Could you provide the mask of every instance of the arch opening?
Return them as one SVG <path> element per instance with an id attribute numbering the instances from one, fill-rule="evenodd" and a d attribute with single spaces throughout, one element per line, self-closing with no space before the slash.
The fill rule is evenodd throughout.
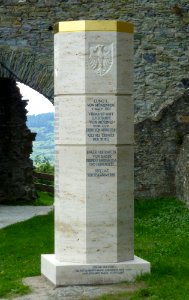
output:
<path id="1" fill-rule="evenodd" d="M 27 112 L 27 125 L 31 131 L 36 133 L 35 141 L 33 141 L 33 151 L 30 156 L 33 161 L 35 167 L 41 163 L 48 162 L 54 165 L 54 107 L 51 101 L 41 94 L 27 86 L 18 82 L 17 83 L 23 98 L 28 100 L 26 108 Z"/>

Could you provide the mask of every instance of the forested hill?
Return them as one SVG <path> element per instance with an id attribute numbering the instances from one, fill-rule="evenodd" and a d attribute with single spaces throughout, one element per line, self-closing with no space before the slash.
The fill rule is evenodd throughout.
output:
<path id="1" fill-rule="evenodd" d="M 54 163 L 54 113 L 43 113 L 45 114 L 32 115 L 28 115 L 27 118 L 27 125 L 30 130 L 37 133 L 36 139 L 34 143 L 33 144 L 33 152 L 31 156 L 34 161 L 40 158 L 41 159 L 46 158 L 52 163 Z"/>

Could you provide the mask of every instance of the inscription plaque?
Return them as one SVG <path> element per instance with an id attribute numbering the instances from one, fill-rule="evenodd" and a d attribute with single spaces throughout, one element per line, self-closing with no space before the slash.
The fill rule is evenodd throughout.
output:
<path id="1" fill-rule="evenodd" d="M 100 142 L 105 143 L 103 142 L 113 143 L 115 142 L 116 134 L 116 105 L 115 100 L 106 98 L 104 97 L 101 97 L 97 98 L 89 98 L 87 101 L 87 128 L 86 126 L 87 141 L 90 143 L 96 142 Z"/>
<path id="2" fill-rule="evenodd" d="M 103 150 L 87 150 L 87 160 L 86 158 L 88 172 L 87 175 L 89 177 L 114 177 L 116 176 L 115 169 L 117 165 L 117 155 L 116 150 L 107 149 L 107 150 L 101 149 Z"/>
<path id="3" fill-rule="evenodd" d="M 124 274 L 125 271 L 124 268 L 120 268 L 113 265 L 106 265 L 100 266 L 100 265 L 98 266 L 93 266 L 89 268 L 86 268 L 76 269 L 75 273 L 81 273 L 81 275 L 103 275 L 120 274 Z"/>

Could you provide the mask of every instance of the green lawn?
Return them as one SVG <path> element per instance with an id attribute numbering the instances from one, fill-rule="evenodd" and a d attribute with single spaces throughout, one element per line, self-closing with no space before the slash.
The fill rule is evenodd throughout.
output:
<path id="1" fill-rule="evenodd" d="M 137 300 L 141 299 L 160 300 L 189 300 L 189 211 L 184 204 L 174 199 L 157 199 L 155 200 L 135 201 L 135 254 L 138 256 L 151 262 L 151 275 L 146 275 L 139 278 L 138 280 L 145 282 L 146 286 L 133 294 L 123 293 L 113 296 L 106 296 L 97 298 L 101 300 Z"/>
<path id="2" fill-rule="evenodd" d="M 135 243 L 135 254 L 150 261 L 152 268 L 152 275 L 145 278 L 148 288 L 139 292 L 139 297 L 134 297 L 130 299 L 154 299 L 187 300 L 189 299 L 189 211 L 184 204 L 174 199 L 159 199 L 158 201 L 154 200 L 155 201 L 136 202 Z"/>
<path id="3" fill-rule="evenodd" d="M 104 300 L 124 300 L 128 299 L 132 300 L 141 299 L 162 300 L 166 299 L 173 300 L 189 300 L 189 210 L 180 202 L 173 199 L 156 199 L 158 200 L 138 201 L 135 202 L 135 254 L 151 262 L 152 267 L 152 271 L 151 275 L 144 276 L 136 280 L 145 282 L 145 287 L 131 294 L 123 293 L 112 296 L 104 296 L 97 299 Z M 0 230 L 0 297 L 22 294 L 29 292 L 28 288 L 22 285 L 21 279 L 30 276 L 35 276 L 40 274 L 40 255 L 43 253 L 53 253 L 53 213 L 46 216 L 36 217 L 28 221 L 16 224 Z"/>
<path id="4" fill-rule="evenodd" d="M 36 217 L 27 221 L 15 224 L 8 227 L 0 230 L 0 298 L 6 296 L 10 296 L 14 294 L 24 294 L 29 291 L 28 287 L 23 286 L 22 281 L 21 283 L 22 278 L 30 276 L 35 276 L 40 274 L 40 257 L 42 253 L 53 253 L 53 212 L 48 215 Z"/>

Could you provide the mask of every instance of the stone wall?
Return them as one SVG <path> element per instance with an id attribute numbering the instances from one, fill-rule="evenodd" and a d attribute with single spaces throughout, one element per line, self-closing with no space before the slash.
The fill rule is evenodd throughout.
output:
<path id="1" fill-rule="evenodd" d="M 165 101 L 173 101 L 181 96 L 186 88 L 189 86 L 189 78 L 188 74 L 189 68 L 188 60 L 189 56 L 189 7 L 188 0 L 163 0 L 159 1 L 153 0 L 121 0 L 123 1 L 109 0 L 104 1 L 98 0 L 94 1 L 88 0 L 65 0 L 61 1 L 49 0 L 2 0 L 0 3 L 0 30 L 1 34 L 0 45 L 0 61 L 6 66 L 22 81 L 52 99 L 53 97 L 53 33 L 52 28 L 54 23 L 58 21 L 85 19 L 119 19 L 133 22 L 135 26 L 135 103 L 136 121 L 141 120 L 154 114 Z M 0 68 L 0 77 L 5 73 L 4 69 Z"/>
<path id="2" fill-rule="evenodd" d="M 177 196 L 180 200 L 184 200 L 187 204 L 189 207 L 189 135 L 186 135 L 184 139 L 178 156 L 176 170 L 176 175 L 175 179 L 176 191 Z"/>
<path id="3" fill-rule="evenodd" d="M 129 21 L 135 24 L 134 47 L 135 52 L 134 57 L 135 77 L 134 94 L 136 130 L 136 197 L 151 197 L 165 195 L 175 195 L 176 191 L 175 183 L 177 159 L 179 160 L 183 136 L 188 133 L 188 124 L 178 121 L 177 115 L 183 115 L 188 113 L 188 102 L 187 89 L 189 85 L 189 7 L 188 0 L 163 0 L 159 1 L 153 0 L 123 0 L 119 1 L 113 0 L 109 1 L 74 0 L 0 0 L 0 30 L 1 34 L 0 45 L 0 77 L 8 77 L 11 71 L 14 77 L 32 87 L 46 96 L 53 102 L 53 24 L 58 21 L 86 19 L 119 19 Z M 177 179 L 178 184 L 183 180 Z"/>
<path id="4" fill-rule="evenodd" d="M 22 101 L 20 93 L 15 81 L 11 79 L 4 79 L 0 79 L 0 203 L 6 203 L 14 201 L 26 200 L 30 201 L 36 198 L 35 188 L 33 182 L 32 176 L 33 170 L 32 162 L 29 157 L 32 150 L 32 142 L 35 138 L 35 134 L 30 132 L 30 131 L 26 126 L 26 111 L 25 106 L 27 105 L 27 101 Z"/>
<path id="5" fill-rule="evenodd" d="M 185 94 L 172 104 L 168 103 L 154 119 L 147 119 L 135 125 L 135 140 L 136 144 L 135 155 L 135 197 L 149 198 L 165 196 L 177 196 L 182 200 L 188 201 L 187 200 L 185 191 L 189 188 L 183 185 L 183 181 L 188 177 L 187 168 L 189 157 L 187 153 L 188 145 L 188 141 L 187 134 L 189 134 L 189 93 L 188 90 Z"/>

